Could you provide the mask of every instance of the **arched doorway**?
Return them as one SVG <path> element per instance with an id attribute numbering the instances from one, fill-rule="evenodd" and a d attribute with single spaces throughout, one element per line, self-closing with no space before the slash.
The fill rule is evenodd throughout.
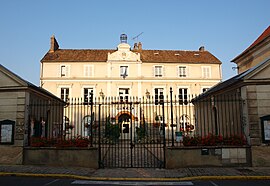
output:
<path id="1" fill-rule="evenodd" d="M 121 139 L 129 139 L 130 137 L 130 133 L 132 129 L 130 128 L 132 127 L 131 124 L 131 118 L 130 114 L 126 113 L 122 113 L 118 118 L 118 123 L 120 127 L 120 131 Z"/>

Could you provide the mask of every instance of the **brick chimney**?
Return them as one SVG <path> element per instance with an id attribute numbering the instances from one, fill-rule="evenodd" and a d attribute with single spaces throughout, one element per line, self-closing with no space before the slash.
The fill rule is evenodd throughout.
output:
<path id="1" fill-rule="evenodd" d="M 203 52 L 204 50 L 205 52 L 205 47 L 203 46 L 202 45 L 199 49 L 199 51 Z"/>
<path id="2" fill-rule="evenodd" d="M 136 43 L 134 43 L 134 48 L 132 49 L 137 50 L 138 50 L 138 44 Z"/>
<path id="3" fill-rule="evenodd" d="M 59 47 L 57 40 L 56 40 L 54 35 L 52 35 L 51 40 L 51 44 L 50 48 L 49 53 L 52 53 L 56 51 Z"/>
<path id="4" fill-rule="evenodd" d="M 138 44 L 138 50 L 142 50 L 142 43 L 140 41 Z"/>

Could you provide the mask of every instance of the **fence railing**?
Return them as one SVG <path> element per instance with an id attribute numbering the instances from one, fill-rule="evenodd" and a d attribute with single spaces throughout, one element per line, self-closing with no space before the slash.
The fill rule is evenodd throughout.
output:
<path id="1" fill-rule="evenodd" d="M 39 102 L 29 105 L 29 133 L 32 140 L 28 141 L 37 146 L 47 145 L 48 146 L 60 144 L 62 146 L 96 146 L 98 143 L 111 141 L 115 138 L 122 140 L 128 139 L 145 141 L 145 143 L 159 143 L 160 141 L 156 138 L 151 139 L 151 136 L 160 135 L 161 139 L 164 137 L 167 146 L 178 146 L 182 145 L 183 136 L 206 136 L 210 134 L 217 136 L 229 137 L 233 135 L 242 135 L 242 102 L 238 94 L 226 96 L 219 96 L 201 99 L 192 95 L 181 97 L 171 94 L 168 96 L 150 97 L 136 98 L 138 97 L 106 97 L 94 97 L 85 103 L 85 99 L 75 98 L 71 98 L 65 106 L 58 104 Z"/>

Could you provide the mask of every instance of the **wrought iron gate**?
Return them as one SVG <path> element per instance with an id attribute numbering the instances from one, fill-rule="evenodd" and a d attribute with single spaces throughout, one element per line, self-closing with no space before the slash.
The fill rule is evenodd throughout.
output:
<path id="1" fill-rule="evenodd" d="M 165 165 L 164 147 L 165 148 L 164 124 L 152 118 L 154 122 L 149 122 L 153 116 L 153 113 L 149 111 L 152 110 L 155 104 L 145 104 L 135 101 L 129 102 L 125 102 L 110 102 L 99 104 L 98 111 L 99 140 L 99 164 L 100 168 L 108 167 L 112 168 L 116 168 L 120 167 L 125 168 L 133 167 L 136 168 L 140 167 L 159 168 L 163 168 Z M 164 105 L 155 106 L 156 112 L 161 112 L 159 115 L 161 118 L 164 113 Z"/>

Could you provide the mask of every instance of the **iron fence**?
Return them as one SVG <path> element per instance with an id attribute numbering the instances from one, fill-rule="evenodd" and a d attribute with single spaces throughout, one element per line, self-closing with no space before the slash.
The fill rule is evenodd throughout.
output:
<path id="1" fill-rule="evenodd" d="M 210 134 L 226 136 L 237 135 L 243 135 L 242 120 L 242 102 L 238 94 L 224 95 L 200 99 L 194 95 L 189 95 L 183 98 L 178 95 L 173 95 L 172 90 L 168 96 L 152 97 L 145 97 L 141 98 L 133 97 L 124 98 L 120 97 L 91 97 L 89 101 L 78 98 L 71 98 L 65 106 L 59 103 L 39 101 L 32 103 L 29 107 L 29 121 L 28 130 L 30 135 L 29 140 L 29 145 L 31 141 L 30 138 L 43 138 L 52 140 L 46 144 L 49 145 L 56 144 L 56 141 L 71 141 L 76 143 L 76 139 L 81 140 L 79 145 L 97 146 L 103 143 L 109 144 L 121 140 L 132 139 L 132 142 L 148 144 L 161 144 L 164 146 L 182 146 L 182 136 L 194 136 L 198 135 L 203 136 Z"/>

